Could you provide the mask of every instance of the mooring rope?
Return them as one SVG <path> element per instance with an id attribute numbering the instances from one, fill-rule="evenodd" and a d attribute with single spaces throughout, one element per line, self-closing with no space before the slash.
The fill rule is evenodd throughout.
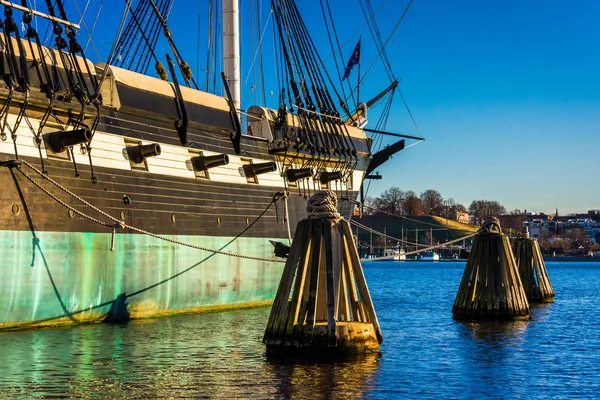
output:
<path id="1" fill-rule="evenodd" d="M 20 160 L 15 165 L 15 169 L 44 193 L 64 207 L 78 215 L 95 223 L 111 228 L 111 252 L 115 247 L 115 237 L 117 229 L 126 229 L 158 239 L 182 246 L 212 253 L 249 260 L 279 263 L 283 263 L 287 261 L 277 259 L 251 256 L 212 249 L 184 242 L 147 231 L 125 223 L 88 202 L 40 171 L 36 167 L 24 160 Z M 342 218 L 337 211 L 337 197 L 334 191 L 328 190 L 322 190 L 317 192 L 307 200 L 307 212 L 309 218 Z M 25 165 L 46 180 L 67 194 L 99 214 L 112 221 L 112 223 L 106 223 L 69 205 L 45 188 L 22 169 L 20 165 Z M 404 253 L 407 256 L 437 249 L 475 236 L 479 231 L 457 239 L 421 249 Z M 264 215 L 269 208 L 279 199 L 275 195 L 271 202 L 262 212 L 245 230 L 249 228 Z M 392 259 L 396 256 L 386 256 L 367 259 L 361 259 L 361 261 L 371 261 Z M 499 229 L 499 221 L 495 218 L 488 224 Z M 482 229 L 486 226 L 485 222 Z"/>
<path id="2" fill-rule="evenodd" d="M 452 231 L 453 230 L 462 231 L 466 230 L 462 227 L 450 227 L 440 228 L 439 224 L 432 223 L 419 220 L 402 215 L 395 214 L 381 209 L 364 204 L 360 205 L 362 203 L 346 198 L 341 199 L 347 201 L 359 207 L 363 207 L 374 211 L 378 213 L 385 214 L 397 218 L 418 223 L 424 225 L 429 225 L 440 229 Z"/>
<path id="3" fill-rule="evenodd" d="M 113 229 L 111 240 L 111 251 L 113 248 L 115 229 L 126 229 L 178 245 L 203 251 L 239 258 L 260 261 L 279 263 L 285 263 L 284 260 L 269 258 L 257 257 L 233 253 L 208 248 L 184 242 L 147 231 L 125 223 L 103 211 L 75 194 L 42 172 L 25 160 L 19 160 L 20 164 L 15 164 L 15 168 L 28 180 L 48 196 L 63 206 L 76 214 L 93 222 Z M 71 206 L 50 192 L 20 168 L 22 163 L 38 174 L 43 178 L 67 194 L 99 214 L 112 221 L 114 223 L 106 223 L 80 211 Z M 275 195 L 271 202 L 253 222 L 245 230 L 261 218 L 275 201 L 278 201 Z"/>
<path id="4" fill-rule="evenodd" d="M 460 238 L 450 241 L 420 249 L 404 253 L 405 256 L 409 256 L 433 250 L 447 246 L 463 240 L 465 240 L 475 236 L 479 233 L 475 232 Z M 368 259 L 366 258 L 361 259 L 361 261 L 376 261 L 381 260 L 392 259 L 397 256 L 385 256 L 383 257 L 377 257 Z"/>
<path id="5" fill-rule="evenodd" d="M 331 190 L 321 190 L 316 192 L 308 199 L 306 209 L 308 217 L 312 219 L 321 218 L 340 218 L 340 215 L 337 210 L 338 201 L 335 192 Z"/>
<path id="6" fill-rule="evenodd" d="M 426 247 L 429 245 L 412 242 L 388 235 L 362 224 L 355 221 L 356 220 L 351 220 L 350 223 L 358 228 L 375 234 L 381 237 L 384 237 L 388 239 L 403 243 L 410 246 L 422 247 Z"/>
<path id="7" fill-rule="evenodd" d="M 499 219 L 493 216 L 489 216 L 485 217 L 484 221 L 481 227 L 478 231 L 478 233 L 502 233 L 502 232 Z"/>

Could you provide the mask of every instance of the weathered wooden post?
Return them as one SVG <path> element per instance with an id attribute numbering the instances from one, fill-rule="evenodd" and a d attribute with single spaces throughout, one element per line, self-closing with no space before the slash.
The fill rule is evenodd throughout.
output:
<path id="1" fill-rule="evenodd" d="M 334 191 L 325 190 L 316 192 L 307 202 L 308 218 L 299 222 L 267 325 L 263 340 L 269 354 L 308 353 L 351 353 L 378 352 L 383 339 L 349 224 L 337 212 L 337 198 Z"/>
<path id="2" fill-rule="evenodd" d="M 538 242 L 534 239 L 529 237 L 528 230 L 524 237 L 520 237 L 513 241 L 512 246 L 519 273 L 528 301 L 532 303 L 544 303 L 553 302 L 555 295 L 551 284 L 548 275 Z"/>
<path id="3" fill-rule="evenodd" d="M 464 320 L 524 320 L 529 319 L 530 311 L 529 306 L 508 238 L 502 234 L 498 219 L 494 217 L 487 217 L 474 240 L 473 245 L 459 288 L 453 308 L 454 318 Z"/>

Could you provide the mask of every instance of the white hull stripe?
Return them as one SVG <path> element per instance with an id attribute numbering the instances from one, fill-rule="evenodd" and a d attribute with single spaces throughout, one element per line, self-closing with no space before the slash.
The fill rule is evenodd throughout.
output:
<path id="1" fill-rule="evenodd" d="M 132 170 L 126 151 L 125 137 L 96 130 L 92 144 L 92 165 L 121 170 Z M 181 177 L 195 179 L 195 174 L 189 161 L 192 156 L 188 148 L 160 143 L 161 155 L 154 157 L 146 158 L 148 172 L 159 175 Z M 240 157 L 228 153 L 230 164 L 209 169 L 210 181 L 241 184 L 248 185 L 247 180 L 243 172 L 243 163 Z M 26 156 L 39 158 L 40 153 L 35 142 L 35 137 L 24 118 L 17 130 L 17 150 L 20 156 Z M 285 186 L 281 171 L 277 171 L 258 175 L 258 185 L 284 188 Z M 14 147 L 9 129 L 4 129 L 7 136 L 6 141 L 0 141 L 0 153 L 14 155 Z M 74 151 L 75 163 L 84 166 L 89 165 L 89 160 L 87 154 L 82 154 L 76 145 Z M 364 171 L 354 171 L 353 181 L 357 186 L 362 180 Z M 13 127 L 16 120 L 16 115 L 10 114 L 7 117 L 7 125 Z M 46 150 L 43 142 L 41 152 L 44 159 L 53 154 L 50 150 Z M 29 122 L 36 131 L 39 126 L 39 120 L 30 118 Z M 271 160 L 252 158 L 254 164 L 271 161 Z M 202 150 L 205 156 L 215 155 L 220 153 Z M 52 125 L 49 120 L 44 131 L 47 132 L 51 131 Z M 340 189 L 345 190 L 346 186 L 342 183 Z M 64 163 L 71 163 L 69 159 L 64 159 Z M 152 143 L 143 140 L 142 144 Z M 293 167 L 300 168 L 299 164 Z"/>

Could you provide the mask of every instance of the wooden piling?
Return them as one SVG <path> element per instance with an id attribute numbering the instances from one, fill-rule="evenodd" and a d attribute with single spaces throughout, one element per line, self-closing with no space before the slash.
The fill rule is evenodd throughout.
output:
<path id="1" fill-rule="evenodd" d="M 527 237 L 524 237 L 515 239 L 512 246 L 519 273 L 527 298 L 530 303 L 546 303 L 553 302 L 555 296 L 540 249 L 539 244 L 535 239 Z"/>
<path id="2" fill-rule="evenodd" d="M 337 199 L 333 191 L 318 191 L 309 201 L 307 208 L 309 217 L 298 224 L 295 235 L 266 328 L 263 341 L 267 346 L 267 354 L 277 354 L 300 353 L 305 354 L 378 352 L 383 339 L 375 311 L 349 225 L 337 212 Z"/>
<path id="3" fill-rule="evenodd" d="M 492 217 L 488 217 L 475 237 L 472 249 L 458 291 L 453 308 L 454 318 L 464 320 L 524 320 L 529 319 L 530 313 L 529 305 L 518 271 L 514 256 L 508 238 L 502 234 L 498 219 Z"/>

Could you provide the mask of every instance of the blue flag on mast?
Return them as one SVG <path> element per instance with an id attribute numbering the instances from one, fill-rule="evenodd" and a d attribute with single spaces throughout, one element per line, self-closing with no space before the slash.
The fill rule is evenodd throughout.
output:
<path id="1" fill-rule="evenodd" d="M 352 69 L 355 65 L 359 64 L 360 60 L 360 50 L 361 40 L 360 38 L 348 62 L 343 75 L 342 81 L 349 77 L 350 73 Z"/>

